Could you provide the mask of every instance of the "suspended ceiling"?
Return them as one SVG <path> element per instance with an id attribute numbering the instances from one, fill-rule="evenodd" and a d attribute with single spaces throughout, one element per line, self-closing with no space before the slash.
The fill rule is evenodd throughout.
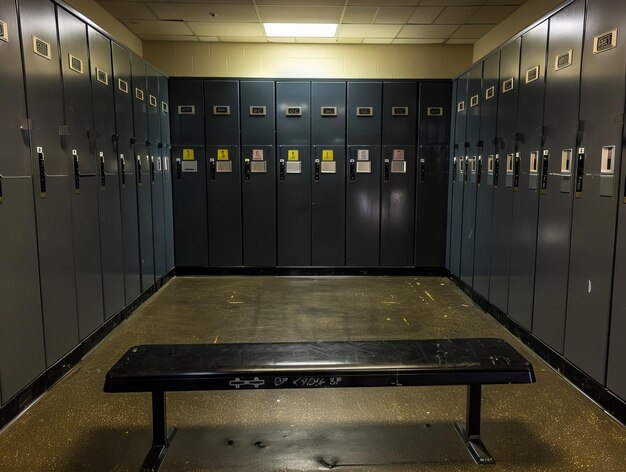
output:
<path id="1" fill-rule="evenodd" d="M 516 10 L 525 0 L 220 0 L 136 0 L 97 0 L 101 5 L 143 40 L 182 41 L 267 42 L 405 44 L 472 44 Z M 339 24 L 335 38 L 267 38 L 262 23 L 335 23 Z"/>

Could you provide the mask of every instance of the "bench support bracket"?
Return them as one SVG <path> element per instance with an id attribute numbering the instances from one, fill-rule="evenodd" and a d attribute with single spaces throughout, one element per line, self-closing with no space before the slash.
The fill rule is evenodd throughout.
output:
<path id="1" fill-rule="evenodd" d="M 166 399 L 165 392 L 160 391 L 156 391 L 152 393 L 152 415 L 153 433 L 152 446 L 143 463 L 141 470 L 143 472 L 157 472 L 164 460 L 170 444 L 177 431 L 175 427 L 168 430 L 166 420 Z"/>
<path id="2" fill-rule="evenodd" d="M 494 460 L 482 442 L 480 436 L 481 395 L 481 384 L 470 384 L 467 388 L 466 420 L 465 425 L 459 423 L 455 423 L 455 429 L 463 441 L 468 451 L 475 462 L 480 465 L 491 464 L 495 464 Z"/>

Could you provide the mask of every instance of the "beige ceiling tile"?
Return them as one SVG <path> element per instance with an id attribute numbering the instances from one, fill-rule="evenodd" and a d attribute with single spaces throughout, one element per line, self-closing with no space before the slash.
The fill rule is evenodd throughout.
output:
<path id="1" fill-rule="evenodd" d="M 220 3 L 219 1 L 220 0 L 211 2 L 210 0 L 149 0 L 154 1 L 162 3 L 185 3 L 189 4 L 192 3 Z M 235 4 L 253 5 L 253 0 L 223 0 L 221 3 Z M 136 0 L 129 0 L 132 1 L 138 1 Z M 121 0 L 124 1 L 129 1 L 127 0 Z"/>
<path id="2" fill-rule="evenodd" d="M 479 7 L 475 6 L 454 6 L 452 7 L 448 7 L 439 15 L 435 21 L 436 24 L 461 24 L 466 22 L 472 15 L 476 13 Z"/>
<path id="3" fill-rule="evenodd" d="M 441 44 L 446 40 L 444 39 L 423 39 L 412 38 L 408 39 L 396 39 L 392 42 L 395 44 Z"/>
<path id="4" fill-rule="evenodd" d="M 483 24 L 490 23 L 499 23 L 515 11 L 519 6 L 483 6 L 478 9 L 475 14 L 470 17 L 467 23 Z"/>
<path id="5" fill-rule="evenodd" d="M 158 19 L 153 13 L 144 3 L 136 2 L 125 2 L 103 1 L 104 2 L 99 2 L 103 7 L 117 19 L 138 19 L 145 20 Z"/>
<path id="6" fill-rule="evenodd" d="M 220 38 L 219 37 L 211 36 L 201 36 L 197 38 L 200 40 L 198 41 L 207 42 L 219 42 L 220 40 Z"/>
<path id="7" fill-rule="evenodd" d="M 187 36 L 179 35 L 169 35 L 165 36 L 161 35 L 141 34 L 143 35 L 140 35 L 141 39 L 148 41 L 161 41 L 165 38 L 168 41 L 187 41 L 198 42 L 198 37 L 191 35 Z"/>
<path id="8" fill-rule="evenodd" d="M 446 42 L 446 44 L 472 44 L 477 40 L 475 39 L 448 39 Z"/>
<path id="9" fill-rule="evenodd" d="M 458 38 L 463 39 L 477 39 L 481 37 L 489 31 L 495 26 L 493 25 L 463 25 L 450 37 L 456 39 Z"/>
<path id="10" fill-rule="evenodd" d="M 402 27 L 402 25 L 340 25 L 336 36 L 341 37 L 375 38 L 394 38 L 398 33 Z"/>
<path id="11" fill-rule="evenodd" d="M 524 3 L 528 0 L 487 0 L 483 3 L 486 5 L 516 5 L 518 6 Z"/>
<path id="12" fill-rule="evenodd" d="M 294 39 L 296 39 L 296 43 L 317 44 L 334 43 L 336 42 L 336 38 L 316 38 L 314 37 L 310 38 L 302 37 L 298 37 Z"/>
<path id="13" fill-rule="evenodd" d="M 484 4 L 484 0 L 423 0 L 420 2 L 420 6 L 478 6 Z"/>
<path id="14" fill-rule="evenodd" d="M 265 36 L 253 37 L 230 36 L 222 36 L 218 39 L 223 42 L 236 42 L 247 43 L 253 42 L 255 43 L 268 42 L 268 40 Z"/>
<path id="15" fill-rule="evenodd" d="M 420 2 L 420 0 L 348 0 L 348 5 L 363 5 L 386 6 L 417 6 Z"/>
<path id="16" fill-rule="evenodd" d="M 406 23 L 411 16 L 415 8 L 409 7 L 388 7 L 384 6 L 386 7 L 380 8 L 378 15 L 376 16 L 375 23 L 380 24 L 402 24 Z"/>
<path id="17" fill-rule="evenodd" d="M 393 40 L 393 38 L 366 38 L 363 40 L 363 44 L 391 44 Z"/>
<path id="18" fill-rule="evenodd" d="M 186 23 L 178 21 L 139 20 L 132 20 L 124 22 L 135 34 L 171 35 L 189 35 L 191 32 Z"/>
<path id="19" fill-rule="evenodd" d="M 416 8 L 412 16 L 409 18 L 408 23 L 417 24 L 431 24 L 444 9 L 443 7 L 435 7 L 429 6 L 425 7 L 419 6 L 421 7 Z"/>
<path id="20" fill-rule="evenodd" d="M 342 24 L 359 23 L 372 23 L 378 11 L 378 7 L 360 6 L 347 6 L 342 20 Z"/>
<path id="21" fill-rule="evenodd" d="M 258 8 L 260 17 L 262 22 L 281 22 L 304 23 L 339 23 L 343 9 L 342 7 L 297 6 L 259 6 Z"/>
<path id="22" fill-rule="evenodd" d="M 265 34 L 263 27 L 259 24 L 249 23 L 220 23 L 198 22 L 188 22 L 188 24 L 193 33 L 199 36 L 228 36 L 255 37 L 264 36 Z"/>
<path id="23" fill-rule="evenodd" d="M 254 2 L 258 5 L 308 5 L 315 4 L 321 6 L 342 6 L 345 4 L 345 0 L 318 0 L 320 1 L 312 0 L 257 0 Z"/>
<path id="24" fill-rule="evenodd" d="M 442 38 L 447 38 L 458 29 L 459 25 L 407 25 L 402 28 L 402 30 L 398 36 L 398 38 L 419 38 L 423 39 Z"/>
<path id="25" fill-rule="evenodd" d="M 172 4 L 164 3 L 147 3 L 148 7 L 154 12 L 158 19 L 165 20 L 182 20 L 181 15 L 177 13 Z"/>
<path id="26" fill-rule="evenodd" d="M 257 22 L 258 18 L 254 6 L 244 5 L 196 4 L 177 4 L 172 6 L 175 11 L 186 21 L 200 21 L 223 22 Z M 211 14 L 215 14 L 214 18 Z"/>

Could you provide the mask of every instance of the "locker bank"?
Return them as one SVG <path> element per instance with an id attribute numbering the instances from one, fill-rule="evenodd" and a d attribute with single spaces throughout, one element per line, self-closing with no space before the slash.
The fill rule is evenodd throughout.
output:
<path id="1" fill-rule="evenodd" d="M 175 0 L 4 0 L 0 5 L 0 137 L 0 471 L 169 470 L 423 470 L 622 470 L 626 457 L 626 168 L 624 162 L 626 83 L 626 6 L 620 0 L 315 0 Z"/>

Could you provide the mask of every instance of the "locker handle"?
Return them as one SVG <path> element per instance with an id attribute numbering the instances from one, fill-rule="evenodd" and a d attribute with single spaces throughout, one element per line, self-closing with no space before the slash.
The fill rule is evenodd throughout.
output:
<path id="1" fill-rule="evenodd" d="M 42 147 L 38 147 L 37 150 L 39 170 L 40 184 L 40 196 L 45 199 L 46 193 L 46 183 L 45 162 L 45 158 Z"/>
<path id="2" fill-rule="evenodd" d="M 464 182 L 467 182 L 468 178 L 469 162 L 468 156 L 465 156 L 464 161 L 464 165 L 463 163 L 464 169 L 464 176 L 463 178 Z"/>
<path id="3" fill-rule="evenodd" d="M 384 164 L 384 181 L 389 181 L 390 179 L 390 163 L 389 159 L 385 159 Z"/>
<path id="4" fill-rule="evenodd" d="M 321 167 L 319 159 L 316 159 L 314 165 L 314 169 L 315 181 L 319 181 L 320 179 L 320 167 Z"/>
<path id="5" fill-rule="evenodd" d="M 251 177 L 251 162 L 249 158 L 245 158 L 247 159 L 244 159 L 244 180 L 249 181 Z"/>
<path id="6" fill-rule="evenodd" d="M 176 161 L 176 176 L 178 180 L 182 180 L 182 162 L 180 158 L 177 158 Z"/>
<path id="7" fill-rule="evenodd" d="M 279 163 L 279 167 L 280 171 L 279 170 L 280 176 L 280 181 L 284 181 L 285 179 L 285 163 L 284 159 L 280 159 Z"/>
<path id="8" fill-rule="evenodd" d="M 151 142 L 148 140 L 146 140 L 145 143 L 146 146 L 149 147 L 151 146 Z"/>
<path id="9" fill-rule="evenodd" d="M 521 159 L 519 153 L 516 153 L 514 159 L 514 188 L 517 189 L 519 188 L 520 175 Z"/>
<path id="10" fill-rule="evenodd" d="M 121 181 L 122 185 L 125 185 L 126 183 L 125 164 L 125 159 L 123 155 L 120 155 L 120 165 L 121 177 Z"/>
<path id="11" fill-rule="evenodd" d="M 130 137 L 130 139 L 129 140 L 131 145 L 134 145 L 136 142 L 136 138 L 134 137 Z"/>
<path id="12" fill-rule="evenodd" d="M 541 190 L 546 192 L 547 188 L 548 181 L 549 165 L 549 153 L 546 151 L 543 156 L 542 166 L 541 181 Z"/>
<path id="13" fill-rule="evenodd" d="M 457 158 L 455 155 L 453 158 L 453 182 L 457 181 L 456 180 L 457 172 Z"/>
<path id="14" fill-rule="evenodd" d="M 477 174 L 476 179 L 477 186 L 480 186 L 481 184 L 482 172 L 483 165 L 482 164 L 482 156 L 478 156 L 477 170 Z"/>
<path id="15" fill-rule="evenodd" d="M 214 158 L 210 158 L 209 162 L 210 170 L 210 180 L 213 181 L 216 179 L 216 163 Z"/>
<path id="16" fill-rule="evenodd" d="M 356 164 L 354 159 L 350 159 L 350 172 L 349 170 L 350 176 L 350 180 L 353 181 L 355 180 L 356 176 Z"/>
<path id="17" fill-rule="evenodd" d="M 137 172 L 136 170 L 137 177 L 137 181 L 138 185 L 141 185 L 142 181 L 142 166 L 141 157 L 138 155 L 136 159 L 137 165 Z"/>
<path id="18" fill-rule="evenodd" d="M 154 182 L 155 182 L 155 170 L 154 157 L 152 156 L 150 156 L 150 169 L 151 181 Z"/>
<path id="19" fill-rule="evenodd" d="M 494 159 L 493 182 L 493 186 L 496 187 L 498 186 L 499 176 L 500 160 L 499 155 L 496 154 L 495 158 Z"/>
<path id="20" fill-rule="evenodd" d="M 99 152 L 100 162 L 100 166 L 101 186 L 103 190 L 106 186 L 105 165 L 105 161 L 103 152 Z"/>
<path id="21" fill-rule="evenodd" d="M 79 158 L 76 150 L 71 151 L 73 155 L 74 177 L 74 186 L 76 191 L 80 191 L 80 179 Z"/>
<path id="22" fill-rule="evenodd" d="M 2 181 L 3 177 L 0 173 L 0 204 L 4 203 L 3 202 L 3 196 Z"/>
<path id="23" fill-rule="evenodd" d="M 582 198 L 584 175 L 585 153 L 585 148 L 579 148 L 577 159 L 576 177 L 575 190 L 575 197 L 579 199 Z"/>
<path id="24" fill-rule="evenodd" d="M 119 139 L 119 135 L 115 134 L 113 134 L 112 137 L 112 142 L 117 143 Z"/>
<path id="25" fill-rule="evenodd" d="M 163 148 L 163 143 L 161 142 L 158 143 L 158 148 L 161 149 Z"/>
<path id="26" fill-rule="evenodd" d="M 623 199 L 623 203 L 626 204 L 626 178 L 625 176 L 624 182 Z M 0 189 L 0 202 L 1 200 L 1 187 Z"/>
<path id="27" fill-rule="evenodd" d="M 426 180 L 426 165 L 425 160 L 424 158 L 420 158 L 420 181 L 423 182 Z"/>

